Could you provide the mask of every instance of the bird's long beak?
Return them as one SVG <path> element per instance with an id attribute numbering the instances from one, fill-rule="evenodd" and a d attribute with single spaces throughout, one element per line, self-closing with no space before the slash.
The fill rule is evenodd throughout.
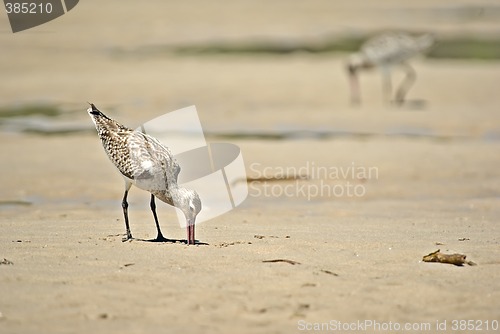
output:
<path id="1" fill-rule="evenodd" d="M 195 243 L 195 218 L 191 219 L 188 219 L 187 222 L 187 244 L 190 245 L 190 244 L 194 245 Z"/>
<path id="2" fill-rule="evenodd" d="M 360 87 L 358 77 L 356 71 L 350 71 L 349 73 L 349 77 L 351 93 L 351 104 L 355 105 L 359 105 L 361 101 L 360 100 Z"/>

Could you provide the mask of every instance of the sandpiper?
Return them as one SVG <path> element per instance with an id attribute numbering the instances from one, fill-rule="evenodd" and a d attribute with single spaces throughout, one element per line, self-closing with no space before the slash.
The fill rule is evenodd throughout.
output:
<path id="1" fill-rule="evenodd" d="M 156 241 L 168 241 L 161 232 L 156 211 L 155 197 L 168 204 L 180 209 L 184 214 L 187 224 L 187 244 L 195 244 L 195 220 L 202 207 L 198 194 L 193 190 L 179 187 L 177 181 L 180 167 L 173 157 L 169 149 L 156 139 L 144 133 L 130 129 L 109 118 L 96 108 L 94 104 L 89 104 L 92 106 L 87 110 L 95 124 L 99 138 L 100 138 L 107 156 L 123 176 L 125 181 L 125 189 L 122 204 L 126 228 L 126 236 L 123 241 L 131 240 L 132 236 L 129 225 L 127 195 L 132 185 L 151 193 L 150 206 L 155 220 L 157 231 Z"/>
<path id="2" fill-rule="evenodd" d="M 352 54 L 349 58 L 346 66 L 349 74 L 351 86 L 351 102 L 354 104 L 359 104 L 361 98 L 359 84 L 357 76 L 358 71 L 362 69 L 368 69 L 376 67 L 382 71 L 384 98 L 390 102 L 392 91 L 390 73 L 391 68 L 395 66 L 401 66 L 407 74 L 397 90 L 395 97 L 395 102 L 399 104 L 403 104 L 405 96 L 409 89 L 416 79 L 416 71 L 406 62 L 411 58 L 423 52 L 429 48 L 434 44 L 434 37 L 430 34 L 425 34 L 415 37 L 405 33 L 387 33 L 373 37 L 365 42 L 361 47 L 359 52 Z"/>

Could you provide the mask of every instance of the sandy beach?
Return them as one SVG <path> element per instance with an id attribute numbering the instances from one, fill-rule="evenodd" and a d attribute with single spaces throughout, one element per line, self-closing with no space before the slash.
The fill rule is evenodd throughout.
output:
<path id="1" fill-rule="evenodd" d="M 300 40 L 392 29 L 434 32 L 439 36 L 491 36 L 500 32 L 496 1 L 465 1 L 452 5 L 447 1 L 385 1 L 334 3 L 325 0 L 300 3 L 288 1 L 181 2 L 151 1 L 149 6 L 112 0 L 103 5 L 93 1 L 82 2 L 64 16 L 36 28 L 12 34 L 6 15 L 0 15 L 0 222 L 0 333 L 280 333 L 320 332 L 491 333 L 500 332 L 500 113 L 500 61 L 419 58 L 412 61 L 419 78 L 408 95 L 410 102 L 400 108 L 382 103 L 380 74 L 375 71 L 361 76 L 363 105 L 351 107 L 342 53 L 242 54 L 186 54 L 137 52 L 153 46 L 253 39 Z M 197 245 L 147 242 L 157 235 L 146 192 L 133 187 L 129 197 L 131 229 L 136 241 L 121 242 L 125 230 L 121 205 L 124 181 L 106 157 L 87 112 L 88 101 L 96 104 L 103 112 L 131 127 L 178 108 L 196 105 L 208 142 L 230 142 L 240 147 L 250 181 L 248 198 L 238 208 L 196 226 Z M 179 227 L 174 210 L 161 202 L 157 207 L 163 234 L 172 239 L 186 239 L 185 230 Z M 421 257 L 439 249 L 443 252 L 465 254 L 475 267 L 423 262 Z M 27 107 L 49 108 L 45 113 L 27 111 Z M 481 16 L 463 15 L 481 7 Z M 394 71 L 394 81 L 402 80 L 402 74 Z"/>

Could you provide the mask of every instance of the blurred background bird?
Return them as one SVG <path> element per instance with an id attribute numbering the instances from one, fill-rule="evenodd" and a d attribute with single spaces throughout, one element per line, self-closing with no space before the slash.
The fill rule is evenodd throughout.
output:
<path id="1" fill-rule="evenodd" d="M 351 95 L 351 104 L 361 104 L 361 95 L 358 74 L 361 70 L 365 70 L 376 68 L 381 70 L 383 82 L 383 96 L 385 101 L 392 102 L 392 93 L 391 70 L 395 67 L 401 67 L 405 72 L 405 77 L 397 89 L 394 98 L 394 102 L 398 104 L 402 104 L 408 91 L 416 79 L 416 72 L 408 62 L 412 58 L 422 53 L 430 48 L 436 42 L 432 34 L 425 34 L 418 36 L 413 36 L 406 33 L 385 33 L 371 38 L 364 43 L 358 52 L 350 55 L 347 64 L 347 69 L 350 81 Z"/>

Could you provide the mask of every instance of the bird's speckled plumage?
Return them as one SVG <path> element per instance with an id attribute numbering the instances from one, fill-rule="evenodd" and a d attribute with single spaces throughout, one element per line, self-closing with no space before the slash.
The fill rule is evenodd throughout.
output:
<path id="1" fill-rule="evenodd" d="M 196 216 L 201 210 L 201 202 L 198 195 L 195 191 L 179 187 L 177 183 L 180 168 L 168 148 L 153 137 L 126 127 L 107 117 L 92 104 L 88 111 L 94 122 L 106 154 L 123 176 L 126 183 L 126 189 L 123 202 L 128 237 L 132 238 L 128 228 L 128 222 L 126 197 L 131 184 L 152 194 L 151 205 L 157 226 L 159 238 L 162 237 L 156 217 L 154 197 L 182 210 L 188 222 L 188 230 L 191 223 L 193 232 L 188 231 L 188 243 L 190 243 L 190 232 L 192 235 L 194 244 L 194 223 Z"/>
<path id="2" fill-rule="evenodd" d="M 373 64 L 374 66 L 393 65 L 403 62 L 419 54 L 428 48 L 433 44 L 434 40 L 432 36 L 428 34 L 425 34 L 417 37 L 413 37 L 404 33 L 386 33 L 372 38 L 365 42 L 361 47 L 360 51 L 366 62 Z"/>

